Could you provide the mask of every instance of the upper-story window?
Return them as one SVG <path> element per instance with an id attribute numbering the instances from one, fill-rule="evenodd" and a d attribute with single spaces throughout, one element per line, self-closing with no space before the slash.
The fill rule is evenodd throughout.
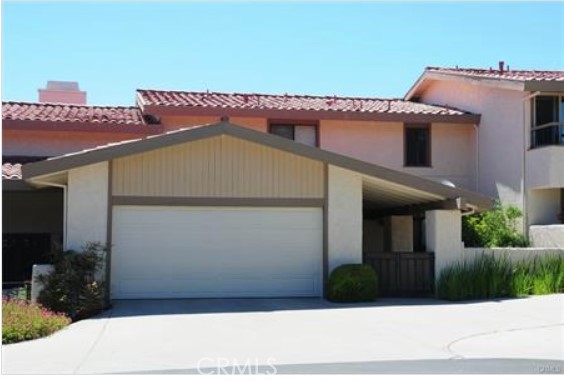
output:
<path id="1" fill-rule="evenodd" d="M 404 159 L 404 165 L 412 167 L 427 167 L 431 166 L 431 130 L 430 125 L 425 124 L 421 125 L 405 125 L 404 152 L 405 152 Z"/>
<path id="2" fill-rule="evenodd" d="M 270 133 L 276 135 L 287 138 L 306 145 L 313 146 L 318 146 L 318 130 L 317 125 L 313 123 L 309 124 L 305 123 L 279 123 L 270 123 L 270 127 L 269 129 Z"/>
<path id="3" fill-rule="evenodd" d="M 564 145 L 564 96 L 556 95 L 541 95 L 533 98 L 532 127 L 531 130 L 531 148 L 549 145 Z"/>

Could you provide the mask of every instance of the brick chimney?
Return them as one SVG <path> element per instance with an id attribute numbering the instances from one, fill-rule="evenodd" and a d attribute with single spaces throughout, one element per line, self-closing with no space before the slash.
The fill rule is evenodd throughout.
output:
<path id="1" fill-rule="evenodd" d="M 45 89 L 38 89 L 39 97 L 39 102 L 52 103 L 67 103 L 85 105 L 87 104 L 87 93 L 83 91 L 80 91 L 78 82 L 58 81 L 48 81 Z"/>

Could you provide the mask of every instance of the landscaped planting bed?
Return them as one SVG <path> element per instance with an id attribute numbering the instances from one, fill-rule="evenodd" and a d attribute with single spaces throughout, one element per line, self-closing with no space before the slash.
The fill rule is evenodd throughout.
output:
<path id="1" fill-rule="evenodd" d="M 48 310 L 37 304 L 30 303 L 24 300 L 10 299 L 3 299 L 2 304 L 2 343 L 5 344 L 34 339 L 49 335 L 65 327 L 70 324 L 71 320 L 63 314 L 59 314 Z"/>
<path id="2" fill-rule="evenodd" d="M 514 261 L 510 260 L 508 256 L 498 257 L 487 255 L 482 255 L 473 260 L 457 263 L 446 268 L 441 273 L 437 285 L 438 298 L 449 300 L 466 300 L 505 297 L 515 297 L 531 295 L 539 295 L 564 292 L 564 255 L 549 255 L 526 260 Z"/>

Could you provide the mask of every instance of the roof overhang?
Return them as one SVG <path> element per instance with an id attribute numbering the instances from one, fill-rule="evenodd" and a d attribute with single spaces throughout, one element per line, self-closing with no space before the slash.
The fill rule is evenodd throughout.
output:
<path id="1" fill-rule="evenodd" d="M 429 85 L 434 81 L 456 81 L 472 85 L 477 85 L 516 91 L 525 91 L 525 83 L 519 80 L 499 79 L 484 78 L 479 76 L 474 76 L 466 74 L 439 73 L 431 71 L 425 71 L 410 88 L 404 97 L 405 100 L 409 100 L 422 94 Z"/>
<path id="2" fill-rule="evenodd" d="M 456 81 L 472 85 L 477 85 L 502 89 L 509 90 L 530 92 L 531 91 L 564 92 L 564 82 L 560 81 L 540 80 L 522 80 L 502 78 L 504 79 L 485 78 L 477 75 L 448 73 L 440 73 L 426 70 L 409 89 L 404 98 L 406 100 L 410 100 L 415 97 L 421 96 L 433 81 Z"/>
<path id="3" fill-rule="evenodd" d="M 185 106 L 146 105 L 140 104 L 144 114 L 150 114 L 162 116 L 186 116 L 190 115 L 209 116 L 250 117 L 272 119 L 319 120 L 375 121 L 388 122 L 421 123 L 445 123 L 478 124 L 480 120 L 480 115 L 474 114 L 448 115 L 416 113 L 392 113 L 370 112 L 336 111 L 294 110 L 260 109 L 246 109 L 223 107 L 207 107 Z"/>
<path id="4" fill-rule="evenodd" d="M 411 203 L 430 202 L 457 199 L 464 199 L 467 203 L 460 208 L 487 209 L 493 206 L 493 200 L 482 195 L 459 188 L 453 188 L 434 181 L 394 170 L 302 144 L 283 138 L 235 125 L 228 122 L 177 130 L 163 134 L 117 143 L 24 165 L 22 169 L 23 178 L 29 182 L 53 181 L 53 177 L 64 180 L 66 171 L 79 167 L 175 145 L 207 138 L 224 135 L 245 140 L 322 162 L 356 172 L 363 176 L 364 191 L 368 201 L 380 202 L 379 207 L 405 205 Z M 390 201 L 396 200 L 388 205 L 382 204 L 384 193 Z"/>

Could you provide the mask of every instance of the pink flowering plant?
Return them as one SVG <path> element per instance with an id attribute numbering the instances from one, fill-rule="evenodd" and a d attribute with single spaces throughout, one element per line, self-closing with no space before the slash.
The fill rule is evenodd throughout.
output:
<path id="1" fill-rule="evenodd" d="M 6 344 L 35 339 L 49 335 L 65 327 L 70 324 L 71 320 L 63 314 L 53 312 L 45 308 L 38 304 L 31 303 L 25 300 L 11 299 L 3 298 L 2 303 L 2 343 Z"/>

